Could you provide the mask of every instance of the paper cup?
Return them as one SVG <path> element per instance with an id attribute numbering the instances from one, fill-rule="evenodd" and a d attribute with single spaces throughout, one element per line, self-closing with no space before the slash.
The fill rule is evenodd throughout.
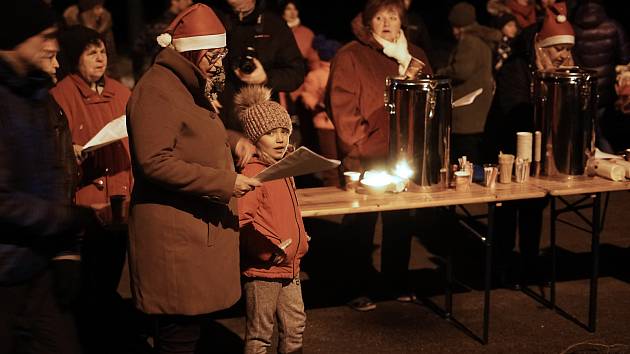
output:
<path id="1" fill-rule="evenodd" d="M 514 161 L 514 155 L 510 154 L 500 154 L 499 157 L 499 183 L 511 183 L 512 172 Z"/>
<path id="2" fill-rule="evenodd" d="M 470 189 L 470 176 L 471 174 L 467 171 L 457 171 L 455 174 L 455 185 L 456 191 L 461 192 L 468 192 Z"/>
<path id="3" fill-rule="evenodd" d="M 532 161 L 532 150 L 533 136 L 531 132 L 517 132 L 517 152 L 516 157 L 521 159 L 526 160 Z"/>
<path id="4" fill-rule="evenodd" d="M 344 174 L 345 185 L 345 189 L 349 191 L 356 191 L 356 189 L 359 183 L 361 172 L 345 171 Z"/>

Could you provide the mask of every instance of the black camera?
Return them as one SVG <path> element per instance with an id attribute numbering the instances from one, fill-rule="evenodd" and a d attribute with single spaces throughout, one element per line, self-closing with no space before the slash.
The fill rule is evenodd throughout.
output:
<path id="1" fill-rule="evenodd" d="M 251 74 L 256 68 L 256 66 L 253 59 L 257 57 L 256 50 L 252 47 L 247 47 L 245 51 L 244 55 L 241 56 L 237 62 L 237 65 L 241 72 L 247 74 Z"/>

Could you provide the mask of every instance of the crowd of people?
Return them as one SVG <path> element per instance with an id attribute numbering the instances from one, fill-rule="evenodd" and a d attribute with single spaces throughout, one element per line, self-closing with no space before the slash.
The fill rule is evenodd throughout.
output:
<path id="1" fill-rule="evenodd" d="M 317 33 L 300 22 L 300 2 L 285 0 L 271 7 L 263 0 L 229 0 L 203 5 L 190 0 L 173 0 L 160 18 L 148 25 L 132 45 L 133 77 L 125 86 L 112 30 L 114 25 L 104 0 L 82 0 L 56 15 L 47 0 L 11 1 L 0 17 L 0 301 L 7 311 L 0 312 L 0 353 L 117 353 L 124 330 L 120 318 L 122 300 L 116 293 L 127 258 L 134 307 L 151 318 L 153 345 L 159 353 L 194 353 L 208 314 L 231 307 L 243 296 L 246 310 L 245 353 L 266 353 L 273 343 L 274 327 L 277 323 L 279 353 L 301 353 L 306 321 L 300 281 L 300 264 L 311 240 L 301 218 L 293 177 L 260 183 L 255 174 L 281 159 L 297 145 L 306 145 L 327 157 L 342 160 L 342 171 L 365 171 L 384 164 L 388 153 L 388 116 L 382 97 L 388 75 L 413 79 L 441 74 L 451 79 L 454 100 L 482 87 L 482 93 L 469 105 L 453 109 L 451 159 L 466 156 L 475 163 L 496 162 L 498 151 L 514 151 L 516 131 L 533 131 L 534 109 L 531 87 L 534 73 L 577 65 L 596 72 L 599 97 L 597 145 L 609 153 L 628 148 L 630 85 L 630 45 L 620 24 L 608 17 L 600 1 L 488 0 L 486 9 L 493 19 L 486 25 L 478 24 L 476 7 L 463 1 L 454 5 L 447 16 L 456 43 L 447 62 L 436 59 L 431 34 L 409 0 L 370 0 L 349 24 L 356 39 L 344 44 Z M 544 280 L 539 257 L 544 200 L 506 202 L 497 212 L 496 284 L 510 288 Z M 344 257 L 339 263 L 350 276 L 345 281 L 348 305 L 361 312 L 375 309 L 372 255 L 378 213 L 345 215 L 339 234 Z M 390 298 L 405 302 L 416 301 L 408 277 L 411 241 L 418 224 L 431 224 L 431 210 L 381 212 L 383 232 L 381 269 Z M 128 137 L 95 149 L 84 147 L 101 129 L 116 120 L 125 120 Z M 338 171 L 326 171 L 316 176 L 320 185 L 342 186 Z M 515 250 L 518 234 L 520 256 Z"/>

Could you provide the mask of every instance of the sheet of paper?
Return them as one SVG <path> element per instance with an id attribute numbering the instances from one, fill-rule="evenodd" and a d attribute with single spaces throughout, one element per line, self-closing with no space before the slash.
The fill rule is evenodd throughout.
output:
<path id="1" fill-rule="evenodd" d="M 270 166 L 254 177 L 258 179 L 262 182 L 283 178 L 313 173 L 335 168 L 340 165 L 340 161 L 332 159 L 328 159 L 312 151 L 305 147 L 301 147 L 278 162 Z"/>
<path id="2" fill-rule="evenodd" d="M 453 108 L 460 107 L 471 104 L 475 101 L 476 97 L 480 95 L 483 91 L 483 90 L 484 89 L 480 88 L 468 94 L 467 94 L 453 102 L 452 105 Z"/>
<path id="3" fill-rule="evenodd" d="M 129 135 L 127 134 L 126 121 L 126 116 L 124 115 L 115 119 L 110 122 L 105 126 L 91 139 L 85 144 L 82 151 L 87 152 L 93 151 L 99 148 L 120 140 L 125 138 Z"/>

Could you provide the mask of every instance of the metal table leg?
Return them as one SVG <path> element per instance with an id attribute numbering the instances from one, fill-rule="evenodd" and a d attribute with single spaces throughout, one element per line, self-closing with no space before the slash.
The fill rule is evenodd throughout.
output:
<path id="1" fill-rule="evenodd" d="M 483 326 L 483 343 L 488 344 L 489 326 L 490 304 L 491 279 L 492 273 L 492 249 L 494 233 L 494 218 L 496 203 L 488 203 L 488 227 L 487 236 L 485 242 L 485 284 L 484 303 Z"/>
<path id="2" fill-rule="evenodd" d="M 597 297 L 598 285 L 599 263 L 600 224 L 601 220 L 601 193 L 596 193 L 594 197 L 592 213 L 592 242 L 591 247 L 592 263 L 589 302 L 589 313 L 588 328 L 590 332 L 595 332 L 596 328 Z"/>

